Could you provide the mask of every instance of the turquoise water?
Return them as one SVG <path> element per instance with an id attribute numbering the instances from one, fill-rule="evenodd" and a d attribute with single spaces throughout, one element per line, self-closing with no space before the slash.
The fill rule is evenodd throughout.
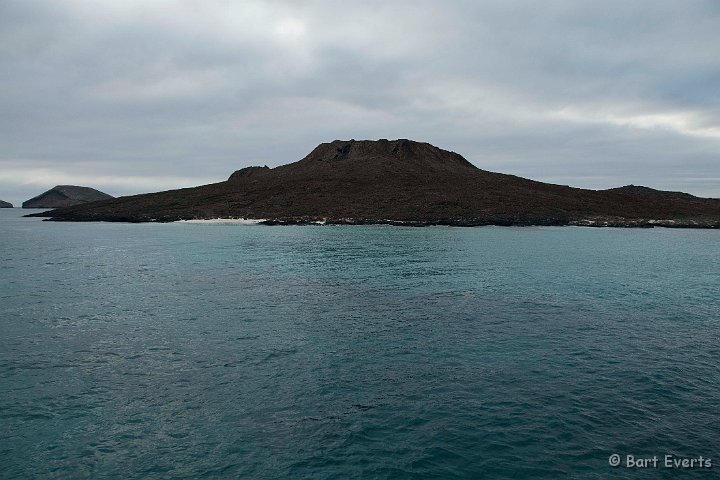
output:
<path id="1" fill-rule="evenodd" d="M 65 224 L 20 218 L 18 210 L 0 211 L 0 456 L 1 478 L 490 478 L 717 478 L 720 454 L 720 231 L 655 229 L 647 230 L 563 228 L 412 228 L 361 226 L 274 227 L 183 224 Z M 624 455 L 713 459 L 713 469 L 635 469 L 609 467 L 608 458 L 613 453 Z"/>

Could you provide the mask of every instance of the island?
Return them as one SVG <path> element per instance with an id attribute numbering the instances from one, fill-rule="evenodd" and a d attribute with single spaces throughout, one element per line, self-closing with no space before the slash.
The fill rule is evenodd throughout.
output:
<path id="1" fill-rule="evenodd" d="M 114 197 L 105 193 L 89 187 L 69 185 L 57 185 L 51 189 L 29 200 L 25 201 L 22 205 L 23 208 L 60 208 L 85 204 L 101 200 L 113 199 Z"/>
<path id="2" fill-rule="evenodd" d="M 166 222 L 182 220 L 242 218 L 255 219 L 267 224 L 383 224 L 416 226 L 439 225 L 465 226 L 502 225 L 508 226 L 559 225 L 634 227 L 675 227 L 720 228 L 720 199 L 701 198 L 685 193 L 661 191 L 633 185 L 605 190 L 590 190 L 546 183 L 480 169 L 458 154 L 428 144 L 405 139 L 383 140 L 374 141 L 339 140 L 321 144 L 301 160 L 277 167 L 247 167 L 233 173 L 227 181 L 190 188 L 122 197 L 62 208 L 34 215 L 57 221 Z"/>
<path id="3" fill-rule="evenodd" d="M 13 206 L 11 203 L 0 200 L 0 208 L 13 208 Z"/>

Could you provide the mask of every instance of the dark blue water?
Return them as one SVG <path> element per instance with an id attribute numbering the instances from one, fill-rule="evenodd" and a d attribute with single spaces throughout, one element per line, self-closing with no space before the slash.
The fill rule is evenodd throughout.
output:
<path id="1" fill-rule="evenodd" d="M 282 227 L 177 224 L 63 224 L 20 218 L 21 210 L 0 211 L 0 478 L 492 478 L 718 478 L 720 451 L 720 231 L 653 229 L 514 228 Z M 632 470 L 607 464 L 612 453 L 645 457 L 712 458 L 714 468 Z"/>

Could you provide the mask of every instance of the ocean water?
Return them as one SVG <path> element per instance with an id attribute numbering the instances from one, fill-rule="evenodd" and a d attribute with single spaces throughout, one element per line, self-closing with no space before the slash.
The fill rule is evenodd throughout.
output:
<path id="1" fill-rule="evenodd" d="M 267 227 L 250 225 L 57 223 L 21 218 L 22 210 L 0 210 L 0 478 L 295 478 L 329 479 L 480 478 L 495 479 L 718 478 L 720 459 L 720 231 L 656 229 L 520 228 L 407 228 L 380 226 Z M 711 459 L 713 468 L 664 468 L 663 456 Z M 626 468 L 627 456 L 660 458 L 657 468 Z M 621 467 L 609 466 L 611 454 L 621 455 Z"/>

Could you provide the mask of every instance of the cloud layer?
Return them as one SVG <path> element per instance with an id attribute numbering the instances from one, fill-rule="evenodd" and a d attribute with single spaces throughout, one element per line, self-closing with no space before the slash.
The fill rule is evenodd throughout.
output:
<path id="1" fill-rule="evenodd" d="M 235 169 L 254 164 L 277 165 L 300 159 L 318 143 L 339 138 L 413 138 L 461 153 L 479 167 L 557 183 L 602 189 L 632 183 L 720 198 L 720 5 L 712 0 L 576 2 L 572 0 L 412 1 L 379 2 L 178 0 L 174 1 L 4 0 L 0 6 L 0 196 L 17 204 L 58 183 L 84 184 L 118 195 L 193 185 L 225 179 Z"/>

